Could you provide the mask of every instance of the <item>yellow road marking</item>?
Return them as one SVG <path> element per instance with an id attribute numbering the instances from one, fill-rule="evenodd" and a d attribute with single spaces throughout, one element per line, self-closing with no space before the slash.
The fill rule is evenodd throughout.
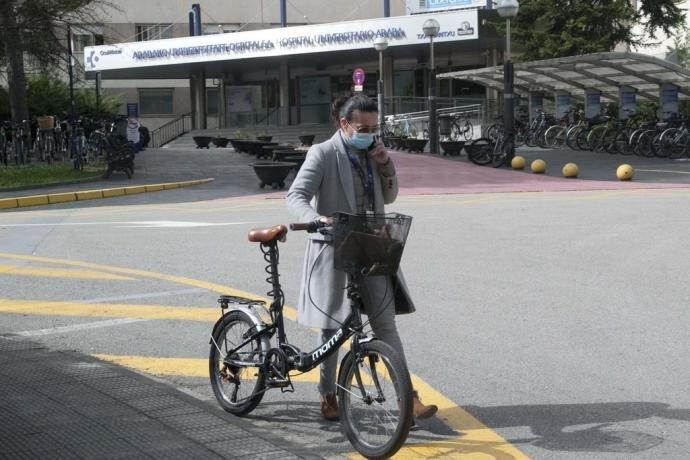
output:
<path id="1" fill-rule="evenodd" d="M 408 444 L 403 447 L 394 458 L 399 459 L 409 459 L 438 457 L 447 458 L 485 458 L 527 459 L 525 455 L 475 418 L 416 376 L 412 376 L 414 388 L 422 395 L 425 404 L 435 404 L 440 408 L 437 416 L 450 428 L 463 434 L 461 438 L 448 438 L 438 442 Z M 176 376 L 209 378 L 208 360 L 196 358 L 178 358 L 101 354 L 92 354 L 96 358 L 150 374 Z M 307 373 L 290 376 L 294 382 L 318 383 L 320 373 L 317 368 Z M 362 458 L 355 454 L 350 454 L 350 458 Z"/>
<path id="2" fill-rule="evenodd" d="M 94 357 L 140 371 L 156 375 L 166 375 L 190 377 L 209 377 L 209 361 L 206 359 L 192 358 L 174 358 L 142 356 L 113 355 L 109 354 L 93 354 Z M 317 368 L 303 374 L 291 374 L 291 379 L 296 382 L 305 382 L 316 383 L 319 379 L 319 370 Z"/>
<path id="3" fill-rule="evenodd" d="M 264 300 L 270 305 L 270 299 L 247 292 L 214 283 L 197 280 L 184 277 L 134 269 L 130 269 L 98 264 L 62 259 L 4 253 L 0 253 L 0 258 L 37 261 L 47 263 L 53 263 L 87 268 L 91 269 L 108 271 L 140 277 L 152 278 L 201 288 L 222 294 L 237 296 L 253 299 Z M 285 305 L 283 313 L 285 317 L 291 320 L 296 321 L 297 314 L 295 309 Z"/>
<path id="4" fill-rule="evenodd" d="M 672 174 L 686 174 L 686 175 L 690 174 L 690 171 L 681 171 L 665 170 L 645 169 L 641 169 L 637 168 L 636 171 L 651 172 L 667 173 Z"/>
<path id="5" fill-rule="evenodd" d="M 439 406 L 439 417 L 450 427 L 462 433 L 459 437 L 446 439 L 437 443 L 419 444 L 403 448 L 398 455 L 402 458 L 416 458 L 427 456 L 451 458 L 524 459 L 528 457 L 492 430 L 413 374 L 410 374 L 415 388 L 426 403 L 433 403 Z M 83 267 L 163 280 L 198 287 L 220 293 L 258 299 L 266 299 L 249 293 L 213 283 L 177 276 L 70 260 L 5 253 L 0 253 L 0 258 L 29 260 Z M 284 313 L 287 318 L 296 320 L 296 310 L 286 306 Z M 3 305 L 20 304 L 22 301 L 0 300 L 0 311 L 3 311 Z M 182 314 L 179 310 L 192 311 L 194 308 L 172 307 L 161 307 Z M 198 314 L 215 311 L 217 316 L 217 309 L 199 309 Z M 143 314 L 150 304 L 131 309 L 141 308 L 138 313 Z M 162 314 L 160 307 L 149 311 L 150 314 Z M 129 311 L 126 316 L 135 317 L 136 311 Z M 64 305 L 76 305 L 66 302 L 54 302 Z M 35 313 L 29 309 L 22 313 Z M 116 308 L 114 313 L 120 310 Z"/>
<path id="6" fill-rule="evenodd" d="M 74 278 L 112 280 L 134 280 L 132 278 L 99 271 L 84 270 L 78 269 L 51 268 L 39 267 L 30 267 L 5 264 L 0 264 L 0 274 L 47 277 Z"/>
<path id="7" fill-rule="evenodd" d="M 46 316 L 75 316 L 98 317 L 125 317 L 147 319 L 163 319 L 210 322 L 216 321 L 220 315 L 219 308 L 191 307 L 178 307 L 155 305 L 105 304 L 85 304 L 61 301 L 26 300 L 0 299 L 0 313 L 31 314 Z"/>

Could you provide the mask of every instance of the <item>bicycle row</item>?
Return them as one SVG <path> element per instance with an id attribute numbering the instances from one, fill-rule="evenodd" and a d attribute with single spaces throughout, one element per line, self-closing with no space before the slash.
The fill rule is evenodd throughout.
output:
<path id="1" fill-rule="evenodd" d="M 83 169 L 83 165 L 93 162 L 104 154 L 105 150 L 109 144 L 106 139 L 109 135 L 124 137 L 123 130 L 119 127 L 125 118 L 119 117 L 113 120 L 96 120 L 85 118 L 77 120 L 75 128 L 75 136 L 72 136 L 72 130 L 66 120 L 61 120 L 53 116 L 42 116 L 32 121 L 27 120 L 17 123 L 7 121 L 0 124 L 0 160 L 6 167 L 12 164 L 17 166 L 35 162 L 44 162 L 50 164 L 57 161 L 67 162 L 72 161 L 76 169 Z M 122 143 L 116 141 L 115 146 Z"/>

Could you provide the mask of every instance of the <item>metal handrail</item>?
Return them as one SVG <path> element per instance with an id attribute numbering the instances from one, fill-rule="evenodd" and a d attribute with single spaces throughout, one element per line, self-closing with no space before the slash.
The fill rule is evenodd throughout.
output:
<path id="1" fill-rule="evenodd" d="M 389 115 L 385 117 L 386 124 L 392 127 L 403 126 L 404 134 L 409 136 L 413 131 L 417 136 L 425 131 L 423 130 L 428 128 L 428 123 L 429 115 L 428 111 L 419 111 L 400 114 Z M 481 123 L 483 116 L 483 108 L 482 104 L 474 104 L 470 105 L 437 109 L 437 115 L 463 116 L 477 121 Z"/>
<path id="2" fill-rule="evenodd" d="M 437 115 L 462 115 L 477 114 L 481 120 L 482 105 L 480 104 L 445 108 L 436 110 Z M 400 114 L 387 115 L 385 118 L 387 122 L 393 123 L 399 120 L 407 120 L 411 121 L 422 120 L 427 120 L 429 116 L 428 111 L 421 111 L 417 112 L 412 112 Z"/>
<path id="3" fill-rule="evenodd" d="M 280 109 L 280 107 L 274 107 L 271 111 L 266 114 L 262 119 L 256 121 L 256 125 L 260 125 L 261 124 L 265 121 L 267 126 L 270 126 L 270 118 L 274 113 Z"/>
<path id="4" fill-rule="evenodd" d="M 156 148 L 161 146 L 175 139 L 185 133 L 191 131 L 191 113 L 181 115 L 177 118 L 166 123 L 151 132 L 151 138 L 152 146 Z"/>

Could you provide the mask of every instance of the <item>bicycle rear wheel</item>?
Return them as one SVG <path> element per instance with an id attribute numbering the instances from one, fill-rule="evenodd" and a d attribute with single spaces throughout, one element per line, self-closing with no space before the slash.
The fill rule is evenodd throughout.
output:
<path id="1" fill-rule="evenodd" d="M 225 315 L 220 326 L 214 331 L 210 349 L 209 362 L 209 372 L 212 389 L 217 400 L 224 410 L 238 416 L 246 415 L 254 409 L 262 400 L 266 386 L 263 369 L 263 359 L 267 350 L 267 344 L 258 339 L 252 340 L 239 349 L 229 355 L 229 352 L 241 345 L 251 333 L 256 330 L 255 324 L 247 314 L 241 311 L 235 310 Z"/>
<path id="2" fill-rule="evenodd" d="M 341 412 L 341 419 L 346 436 L 357 451 L 367 458 L 388 458 L 398 451 L 407 438 L 412 421 L 412 386 L 407 368 L 403 361 L 389 345 L 379 340 L 359 344 L 359 354 L 349 352 L 343 359 L 338 381 L 338 401 Z"/>

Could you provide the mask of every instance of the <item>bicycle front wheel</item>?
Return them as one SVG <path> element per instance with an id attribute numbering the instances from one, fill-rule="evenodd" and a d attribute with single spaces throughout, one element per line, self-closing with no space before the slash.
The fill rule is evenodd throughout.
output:
<path id="1" fill-rule="evenodd" d="M 465 145 L 465 149 L 471 162 L 480 166 L 484 166 L 492 163 L 494 149 L 495 145 L 491 139 L 485 138 L 479 138 Z"/>
<path id="2" fill-rule="evenodd" d="M 338 401 L 341 412 L 341 419 L 346 436 L 357 451 L 367 458 L 388 458 L 397 452 L 406 440 L 412 423 L 412 386 L 407 368 L 403 361 L 389 345 L 379 340 L 359 344 L 359 354 L 349 352 L 343 360 L 338 381 Z"/>
<path id="3" fill-rule="evenodd" d="M 266 387 L 263 369 L 263 359 L 267 350 L 260 339 L 251 340 L 243 346 L 237 349 L 257 328 L 247 313 L 235 310 L 225 315 L 221 324 L 215 331 L 212 337 L 209 360 L 209 371 L 212 389 L 217 400 L 224 410 L 238 416 L 246 415 L 254 409 L 262 400 Z"/>

